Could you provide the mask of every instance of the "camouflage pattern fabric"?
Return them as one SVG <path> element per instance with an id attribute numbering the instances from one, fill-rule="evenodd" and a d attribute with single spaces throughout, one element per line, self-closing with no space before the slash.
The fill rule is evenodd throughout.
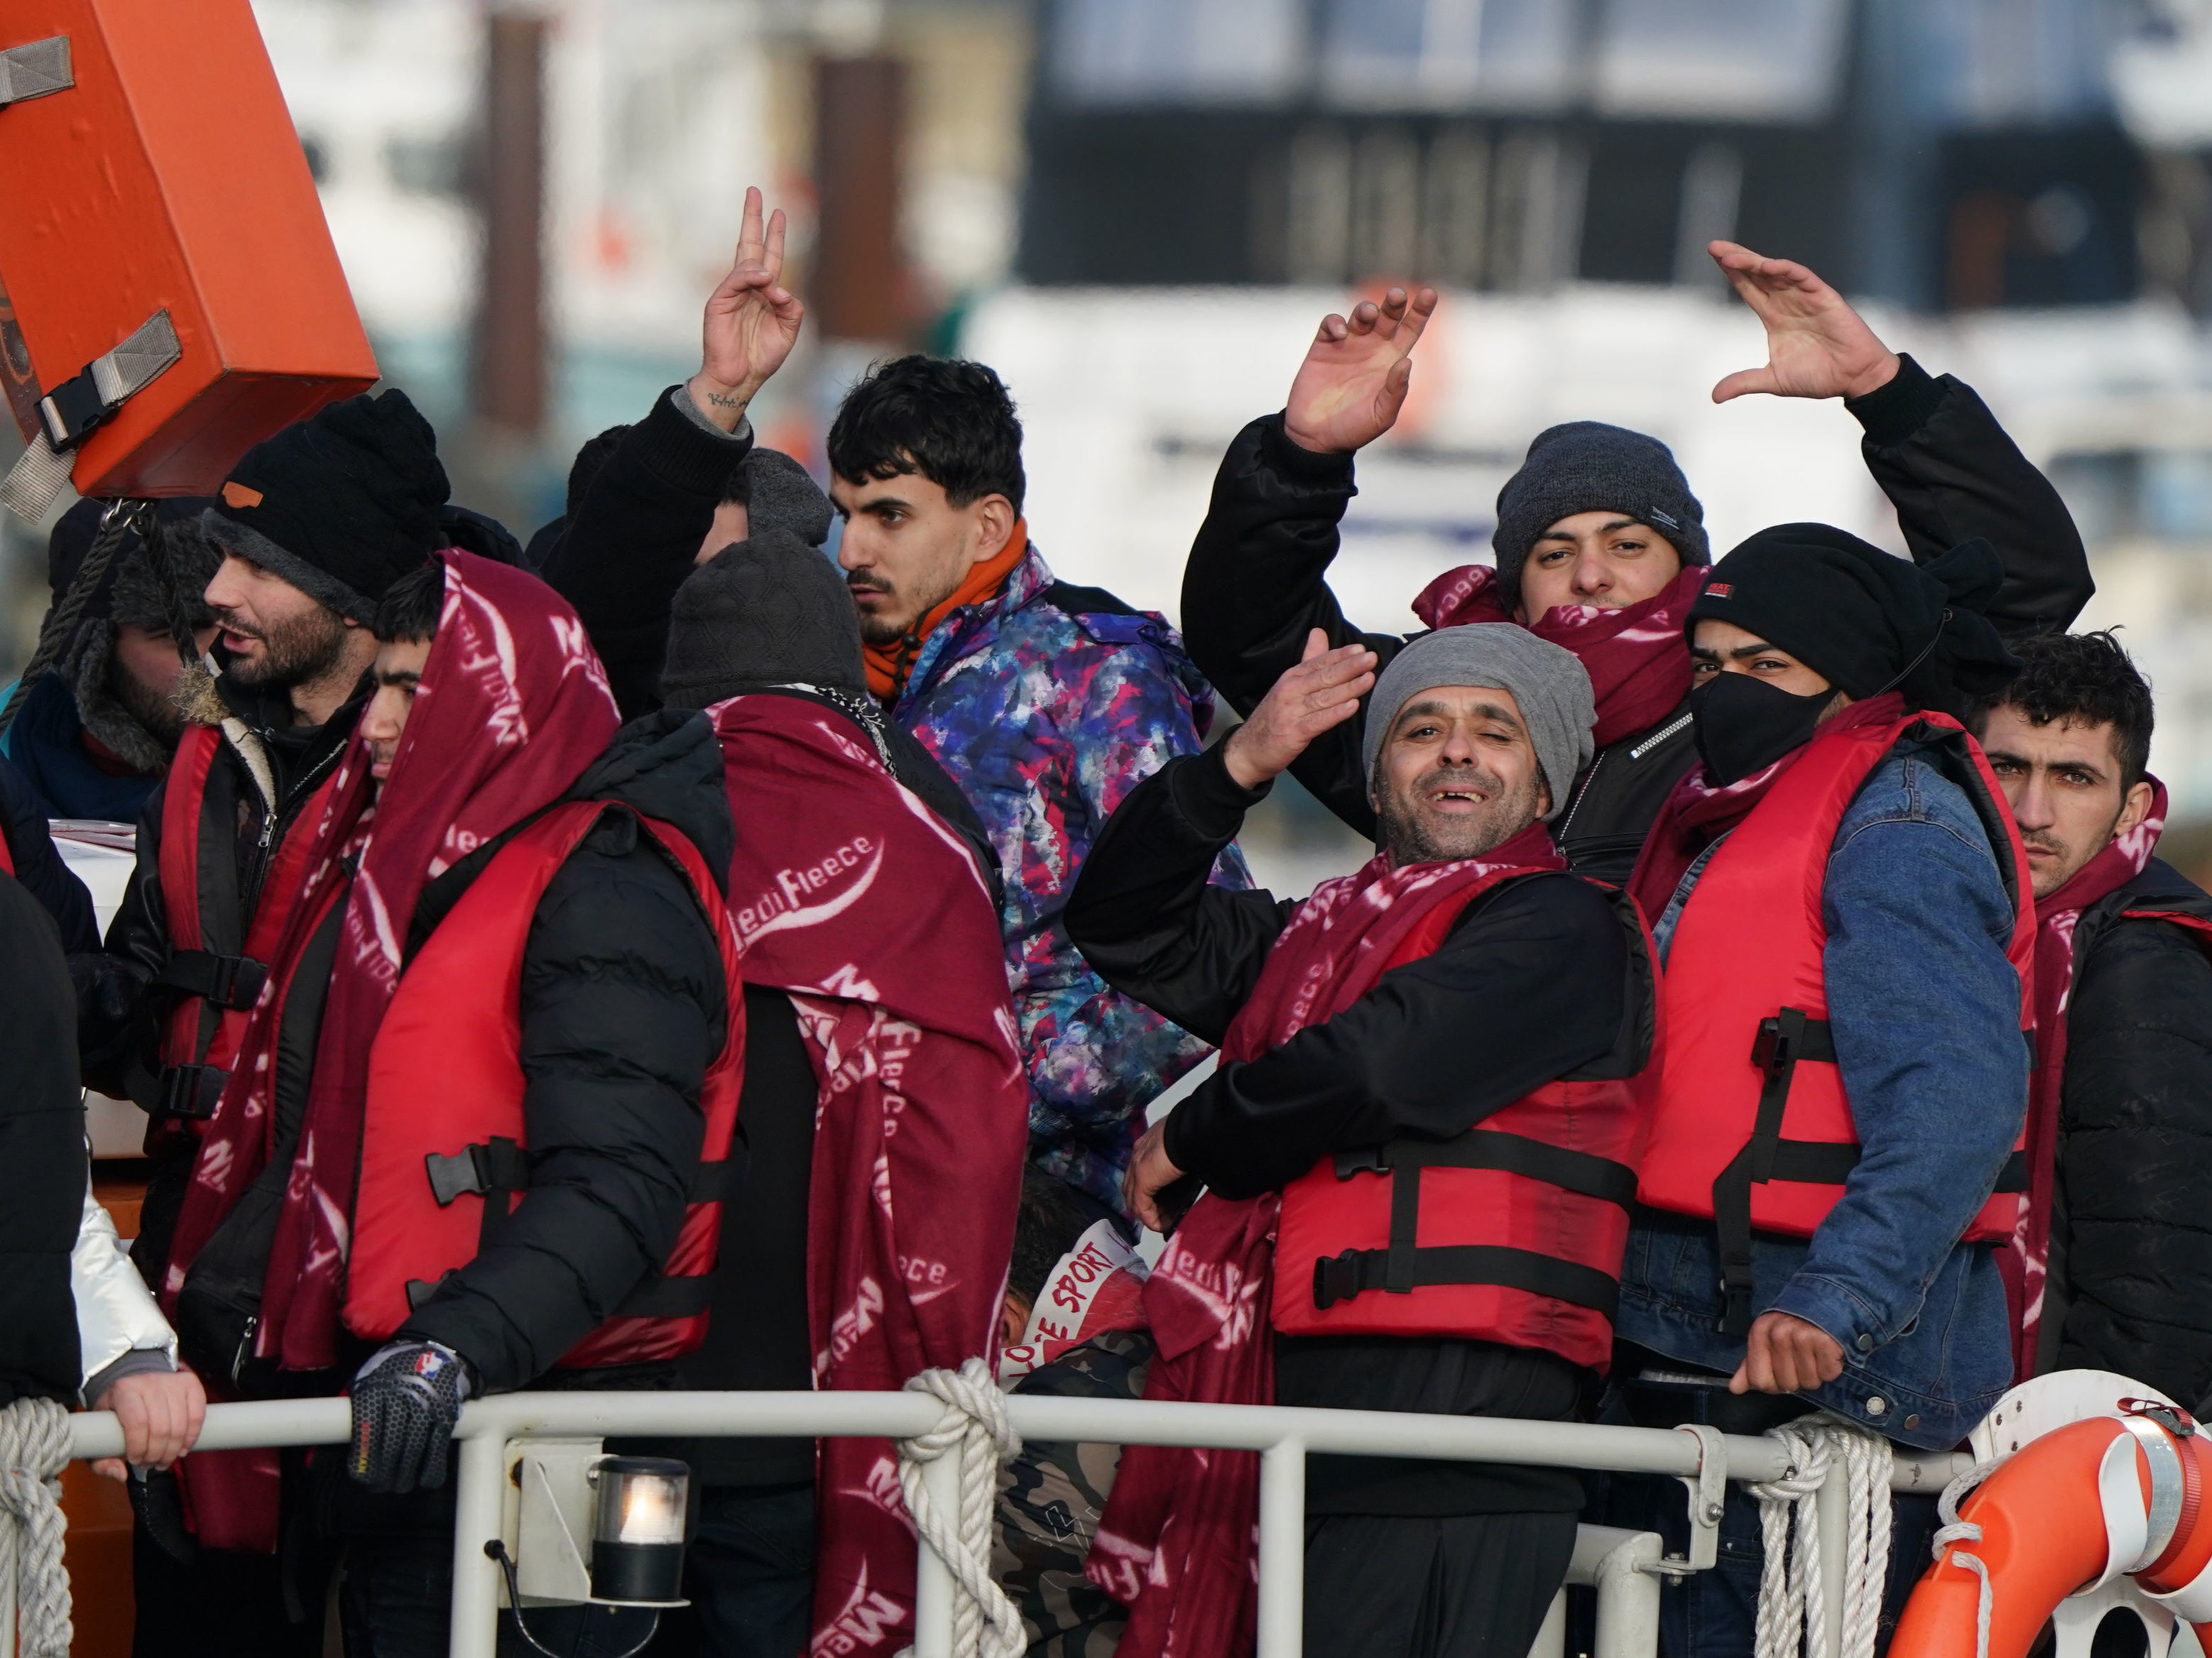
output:
<path id="1" fill-rule="evenodd" d="M 1127 1609 L 1086 1580 L 1083 1573 L 1093 1534 L 1114 1482 L 1121 1448 L 1113 1445 L 1030 1442 L 1000 1475 L 993 1573 L 1020 1609 L 1028 1630 L 1030 1658 L 1111 1658 L 1127 1621 Z M 1140 1399 L 1154 1346 L 1148 1333 L 1117 1329 L 1072 1350 L 1022 1378 L 1012 1391 L 1059 1396 Z"/>
<path id="2" fill-rule="evenodd" d="M 1210 1051 L 1206 1044 L 1104 984 L 1072 944 L 1061 917 L 1067 896 L 1094 839 L 1122 798 L 1171 758 L 1197 751 L 1213 714 L 1213 695 L 1168 622 L 1157 613 L 1063 610 L 1052 596 L 1054 578 L 1033 544 L 994 596 L 951 611 L 924 641 L 891 711 L 948 771 L 981 819 L 1000 859 L 1006 893 L 1002 923 L 1008 971 L 1030 1084 L 1031 1161 L 1119 1211 L 1121 1176 L 1144 1124 L 1144 1107 Z M 1232 846 L 1221 856 L 1214 880 L 1239 890 L 1252 884 L 1240 853 Z"/>

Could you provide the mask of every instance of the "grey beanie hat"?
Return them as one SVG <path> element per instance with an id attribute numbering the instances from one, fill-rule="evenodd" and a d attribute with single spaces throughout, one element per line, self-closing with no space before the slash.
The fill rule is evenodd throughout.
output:
<path id="1" fill-rule="evenodd" d="M 1492 623 L 1445 628 L 1414 639 L 1385 667 L 1370 696 L 1362 739 L 1363 774 L 1371 780 L 1385 738 L 1403 706 L 1421 691 L 1448 686 L 1493 687 L 1510 692 L 1521 713 L 1552 799 L 1547 819 L 1557 817 L 1568 805 L 1574 780 L 1594 756 L 1595 695 L 1588 671 L 1575 654 L 1510 623 Z"/>
<path id="2" fill-rule="evenodd" d="M 724 550 L 685 579 L 674 598 L 661 688 L 664 701 L 671 707 L 696 708 L 724 700 L 746 685 L 798 683 L 866 694 L 866 683 L 856 614 L 847 586 L 826 556 L 787 530 L 767 530 Z"/>
<path id="3" fill-rule="evenodd" d="M 1705 566 L 1712 562 L 1701 507 L 1667 445 L 1648 435 L 1595 421 L 1552 426 L 1533 439 L 1522 465 L 1498 492 L 1493 546 L 1503 594 L 1510 604 L 1518 604 L 1520 572 L 1537 537 L 1559 519 L 1588 511 L 1612 511 L 1653 528 L 1673 546 L 1685 566 Z"/>
<path id="4" fill-rule="evenodd" d="M 833 514 L 833 507 L 823 492 L 798 461 L 781 452 L 756 446 L 739 465 L 744 484 L 750 533 L 757 536 L 769 529 L 787 531 L 809 546 L 819 547 L 826 540 Z"/>

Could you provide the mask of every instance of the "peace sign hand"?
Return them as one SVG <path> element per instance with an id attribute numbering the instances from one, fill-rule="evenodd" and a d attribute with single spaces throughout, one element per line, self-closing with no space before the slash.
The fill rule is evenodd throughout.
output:
<path id="1" fill-rule="evenodd" d="M 748 187 L 732 267 L 707 301 L 702 321 L 702 367 L 687 387 L 696 407 L 725 429 L 734 432 L 757 390 L 783 365 L 797 339 L 805 311 L 801 301 L 780 283 L 785 253 L 786 220 L 780 208 L 763 219 L 764 199 L 757 187 Z"/>

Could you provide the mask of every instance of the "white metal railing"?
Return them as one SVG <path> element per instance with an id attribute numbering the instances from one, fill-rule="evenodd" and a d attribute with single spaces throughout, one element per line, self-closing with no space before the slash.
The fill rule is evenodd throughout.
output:
<path id="1" fill-rule="evenodd" d="M 1697 1430 L 1667 1430 L 1455 1416 L 1012 1394 L 1006 1401 L 1009 1419 L 1024 1439 L 1229 1448 L 1261 1452 L 1258 1658 L 1299 1658 L 1302 1632 L 1305 1459 L 1311 1453 L 1465 1461 L 1674 1476 L 1683 1479 L 1694 1526 L 1705 1540 L 1702 1560 L 1662 1562 L 1656 1535 L 1583 1527 L 1569 1581 L 1595 1583 L 1601 1598 L 1597 1658 L 1650 1658 L 1656 1642 L 1658 1578 L 1709 1564 L 1722 1481 L 1773 1481 L 1786 1473 L 1785 1453 L 1775 1442 Z M 916 1436 L 938 1425 L 943 1405 L 921 1393 L 518 1392 L 468 1403 L 459 1421 L 451 1658 L 494 1658 L 501 1572 L 483 1548 L 499 1534 L 509 1442 L 539 1436 Z M 210 1406 L 198 1449 L 343 1444 L 350 1437 L 349 1405 L 343 1398 Z M 927 1544 L 919 1546 L 915 1658 L 951 1658 L 953 1579 Z M 1838 1652 L 1844 1566 L 1844 1480 L 1837 1477 L 1821 1489 L 1820 1562 L 1830 1627 L 1824 1649 Z M 1934 1493 L 1972 1464 L 1971 1456 L 1948 1454 L 1897 1457 L 1892 1488 Z M 110 1412 L 71 1417 L 73 1457 L 120 1455 L 122 1430 Z M 930 1498 L 945 1513 L 957 1511 L 962 1466 L 948 1455 L 924 1467 Z M 1531 1658 L 1557 1658 L 1561 1631 L 1554 1620 L 1540 1637 Z"/>

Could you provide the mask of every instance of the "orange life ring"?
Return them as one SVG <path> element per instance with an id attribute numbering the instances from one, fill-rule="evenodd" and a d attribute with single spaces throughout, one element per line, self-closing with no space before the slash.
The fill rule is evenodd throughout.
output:
<path id="1" fill-rule="evenodd" d="M 2055 1609 L 2068 1595 L 2123 1576 L 2196 1629 L 2201 1644 L 2212 1650 L 2212 1446 L 2181 1412 L 2139 1405 L 2128 1416 L 2072 1422 L 2039 1437 L 2000 1463 L 1958 1508 L 1959 1521 L 1980 1528 L 1979 1540 L 1951 1542 L 1915 1588 L 1890 1647 L 1890 1658 L 1977 1658 L 1984 1582 L 1967 1556 L 1986 1567 L 1990 1613 L 1986 1658 L 2024 1658 Z"/>

